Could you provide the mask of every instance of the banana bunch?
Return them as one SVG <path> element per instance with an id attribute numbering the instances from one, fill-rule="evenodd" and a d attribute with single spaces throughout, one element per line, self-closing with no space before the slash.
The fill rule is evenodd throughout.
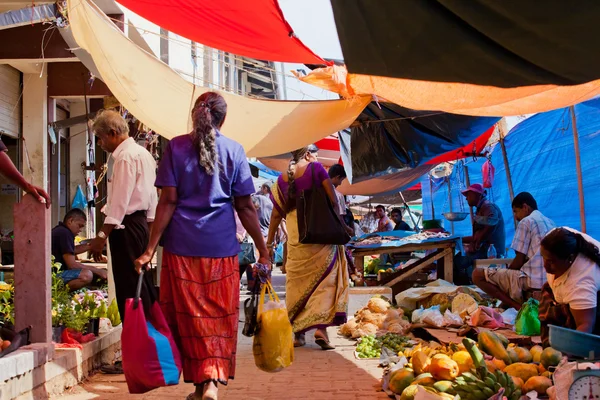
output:
<path id="1" fill-rule="evenodd" d="M 511 377 L 501 370 L 496 370 L 493 374 L 488 370 L 481 352 L 474 341 L 466 338 L 462 340 L 465 347 L 470 354 L 476 368 L 473 373 L 465 372 L 455 380 L 455 384 L 452 389 L 456 394 L 460 395 L 461 400 L 484 400 L 496 394 L 501 388 L 505 389 L 504 396 L 511 400 L 518 400 L 521 395 L 521 390 L 516 387 Z"/>
<path id="2" fill-rule="evenodd" d="M 484 400 L 488 399 L 497 393 L 501 388 L 505 389 L 504 395 L 510 400 L 518 400 L 521 395 L 521 390 L 515 387 L 513 380 L 509 375 L 497 369 L 494 374 L 486 370 L 485 377 L 481 377 L 482 373 L 474 373 L 466 372 L 456 378 L 455 383 L 452 389 L 454 393 L 459 395 L 462 400 Z"/>

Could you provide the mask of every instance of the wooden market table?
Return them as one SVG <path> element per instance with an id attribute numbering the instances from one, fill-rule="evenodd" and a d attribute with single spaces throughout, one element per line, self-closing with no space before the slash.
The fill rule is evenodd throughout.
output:
<path id="1" fill-rule="evenodd" d="M 401 244 L 397 246 L 382 245 L 379 247 L 367 247 L 363 248 L 355 246 L 352 247 L 352 253 L 355 258 L 355 264 L 358 271 L 364 275 L 364 257 L 366 256 L 401 252 L 405 253 L 417 251 L 433 251 L 432 253 L 406 267 L 393 273 L 385 274 L 379 283 L 384 286 L 392 288 L 394 298 L 400 291 L 400 282 L 429 266 L 433 263 L 437 261 L 438 279 L 443 279 L 451 283 L 453 282 L 453 259 L 458 238 L 456 237 L 447 237 L 449 238 L 430 239 L 423 242 L 407 242 L 403 243 L 399 240 Z"/>

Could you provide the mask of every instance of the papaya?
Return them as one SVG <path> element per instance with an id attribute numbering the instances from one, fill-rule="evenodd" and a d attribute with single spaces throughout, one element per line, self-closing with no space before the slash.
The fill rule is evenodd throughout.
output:
<path id="1" fill-rule="evenodd" d="M 453 382 L 452 381 L 442 380 L 443 381 L 438 381 L 433 384 L 433 388 L 440 392 L 446 393 L 447 392 L 451 391 L 453 386 Z"/>
<path id="2" fill-rule="evenodd" d="M 519 362 L 519 357 L 515 349 L 514 348 L 510 348 L 506 350 L 513 364 L 514 363 Z"/>
<path id="3" fill-rule="evenodd" d="M 538 345 L 534 345 L 530 350 L 530 354 L 531 353 L 533 358 L 533 362 L 539 363 L 540 362 L 540 358 L 543 351 L 543 350 L 542 346 Z"/>
<path id="4" fill-rule="evenodd" d="M 488 354 L 495 358 L 502 360 L 507 365 L 512 363 L 511 357 L 510 357 L 506 348 L 501 340 L 497 335 L 490 331 L 481 331 L 478 336 L 478 344 L 481 349 Z"/>
<path id="5" fill-rule="evenodd" d="M 516 388 L 521 389 L 523 388 L 524 383 L 522 379 L 518 377 L 510 376 L 513 381 L 514 384 Z"/>
<path id="6" fill-rule="evenodd" d="M 412 354 L 411 361 L 412 365 L 415 372 L 418 375 L 428 372 L 431 362 L 430 358 L 424 351 L 419 350 Z"/>
<path id="7" fill-rule="evenodd" d="M 414 400 L 415 397 L 419 387 L 421 387 L 418 385 L 410 385 L 403 390 L 400 397 L 400 400 Z"/>
<path id="8" fill-rule="evenodd" d="M 541 363 L 537 365 L 538 371 L 540 375 L 545 372 L 547 372 L 547 371 L 544 366 Z"/>
<path id="9" fill-rule="evenodd" d="M 503 361 L 495 358 L 490 361 L 497 367 L 495 368 L 501 371 L 505 371 L 503 370 L 507 367 L 506 363 Z"/>
<path id="10" fill-rule="evenodd" d="M 552 373 L 550 371 L 546 371 L 539 375 L 542 376 L 543 376 L 551 379 L 552 377 Z"/>
<path id="11" fill-rule="evenodd" d="M 526 383 L 531 377 L 538 376 L 538 370 L 536 365 L 517 362 L 507 366 L 503 371 L 511 376 L 521 378 Z"/>
<path id="12" fill-rule="evenodd" d="M 490 332 L 493 334 L 501 341 L 505 348 L 508 347 L 509 343 L 509 340 L 503 335 L 497 332 Z"/>
<path id="13" fill-rule="evenodd" d="M 540 357 L 540 362 L 547 370 L 549 367 L 558 366 L 562 358 L 562 353 L 550 347 L 546 347 L 548 348 L 544 349 Z"/>
<path id="14" fill-rule="evenodd" d="M 514 349 L 518 357 L 518 361 L 521 362 L 526 363 L 530 363 L 533 361 L 533 357 L 529 350 L 525 348 L 521 347 L 517 347 Z"/>
<path id="15" fill-rule="evenodd" d="M 553 385 L 552 382 L 549 378 L 542 376 L 535 376 L 528 379 L 523 387 L 523 393 L 527 393 L 534 390 L 539 394 L 545 395 L 548 388 L 549 388 Z"/>
<path id="16" fill-rule="evenodd" d="M 431 361 L 429 371 L 433 377 L 437 380 L 452 380 L 458 376 L 459 370 L 458 364 L 453 360 L 449 357 L 445 355 L 435 355 Z"/>
<path id="17" fill-rule="evenodd" d="M 494 373 L 495 373 L 496 370 L 498 370 L 497 366 L 494 364 L 492 360 L 485 360 L 486 366 L 489 372 Z M 501 371 L 503 370 L 501 369 L 500 369 Z"/>
<path id="18" fill-rule="evenodd" d="M 391 391 L 397 394 L 402 394 L 405 388 L 409 386 L 415 379 L 414 370 L 406 368 L 402 368 L 392 372 L 390 376 L 389 383 L 389 387 Z"/>
<path id="19" fill-rule="evenodd" d="M 472 369 L 474 364 L 473 360 L 468 352 L 463 350 L 456 352 L 452 355 L 452 359 L 458 364 L 459 369 L 459 373 L 467 372 Z"/>
<path id="20" fill-rule="evenodd" d="M 424 373 L 419 375 L 415 378 L 415 380 L 410 384 L 413 385 L 431 386 L 437 381 L 433 377 L 431 373 Z"/>

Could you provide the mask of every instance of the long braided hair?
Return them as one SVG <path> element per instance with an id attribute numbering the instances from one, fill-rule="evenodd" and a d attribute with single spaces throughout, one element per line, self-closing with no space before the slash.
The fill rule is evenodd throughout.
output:
<path id="1" fill-rule="evenodd" d="M 227 112 L 227 104 L 222 96 L 215 92 L 205 92 L 196 101 L 192 113 L 193 129 L 192 134 L 193 143 L 199 156 L 199 164 L 209 175 L 213 175 L 215 170 L 215 164 L 217 160 L 216 137 L 215 129 L 220 129 L 225 119 Z"/>
<path id="2" fill-rule="evenodd" d="M 289 163 L 287 172 L 288 180 L 288 198 L 286 207 L 288 212 L 296 208 L 296 199 L 297 191 L 294 177 L 296 170 L 296 166 L 299 161 L 305 158 L 307 154 L 312 153 L 316 153 L 318 150 L 317 146 L 311 144 L 311 145 L 296 150 L 291 152 L 292 158 Z"/>
<path id="3" fill-rule="evenodd" d="M 572 257 L 576 257 L 578 254 L 582 254 L 598 265 L 600 265 L 600 251 L 597 246 L 587 241 L 582 235 L 563 228 L 558 228 L 553 230 L 544 237 L 541 242 L 541 246 L 561 260 L 568 260 Z"/>

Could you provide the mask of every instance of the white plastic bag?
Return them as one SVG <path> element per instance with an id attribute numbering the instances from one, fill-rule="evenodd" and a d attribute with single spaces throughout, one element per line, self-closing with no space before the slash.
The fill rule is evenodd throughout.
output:
<path id="1" fill-rule="evenodd" d="M 464 325 L 464 322 L 460 315 L 452 313 L 450 310 L 446 310 L 443 317 L 444 323 L 445 326 L 458 327 Z"/>
<path id="2" fill-rule="evenodd" d="M 412 319 L 413 324 L 426 324 L 431 326 L 440 328 L 444 326 L 444 317 L 441 313 L 440 306 L 433 306 L 427 309 L 421 309 L 413 311 Z"/>

